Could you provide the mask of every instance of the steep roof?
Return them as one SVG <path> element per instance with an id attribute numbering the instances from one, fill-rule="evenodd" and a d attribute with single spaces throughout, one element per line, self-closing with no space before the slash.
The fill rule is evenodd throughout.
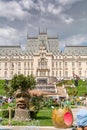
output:
<path id="1" fill-rule="evenodd" d="M 17 53 L 17 55 L 21 53 L 22 51 L 21 52 L 21 48 L 18 44 L 18 46 L 0 46 L 0 55 L 16 55 Z"/>
<path id="2" fill-rule="evenodd" d="M 63 54 L 68 55 L 87 55 L 87 46 L 66 46 L 63 52 Z"/>
<path id="3" fill-rule="evenodd" d="M 50 53 L 51 51 L 54 55 L 58 55 L 60 52 L 58 46 L 59 48 L 59 42 L 57 37 L 48 37 L 47 33 L 41 33 L 36 37 L 28 37 L 27 42 L 27 46 L 26 50 L 31 53 L 35 52 L 35 53 L 39 52 L 40 47 L 39 49 L 41 43 L 44 43 L 47 51 L 48 52 Z"/>

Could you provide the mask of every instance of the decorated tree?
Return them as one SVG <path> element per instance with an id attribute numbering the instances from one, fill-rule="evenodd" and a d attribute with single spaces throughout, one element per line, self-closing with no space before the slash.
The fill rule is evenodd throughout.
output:
<path id="1" fill-rule="evenodd" d="M 15 74 L 10 83 L 11 89 L 13 92 L 17 90 L 19 87 L 19 86 L 23 89 L 21 90 L 34 89 L 35 88 L 36 82 L 35 77 L 32 75 L 24 76 L 23 74 L 17 75 Z"/>
<path id="2" fill-rule="evenodd" d="M 10 92 L 12 95 L 13 93 L 16 101 L 16 106 L 14 120 L 15 120 L 19 121 L 17 120 L 24 121 L 28 121 L 30 120 L 29 115 L 29 101 L 30 99 L 29 90 L 31 90 L 35 88 L 36 82 L 35 77 L 33 75 L 25 76 L 22 74 L 18 75 L 14 75 L 14 76 L 10 82 Z"/>

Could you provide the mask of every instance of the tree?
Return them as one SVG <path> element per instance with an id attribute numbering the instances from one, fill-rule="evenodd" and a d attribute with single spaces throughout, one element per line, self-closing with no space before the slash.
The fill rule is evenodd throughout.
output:
<path id="1" fill-rule="evenodd" d="M 35 88 L 36 84 L 36 81 L 34 76 L 32 75 L 25 76 L 22 74 L 19 75 L 15 74 L 14 76 L 6 87 L 8 87 L 10 95 L 14 92 L 21 87 L 22 90 L 26 90 L 30 89 L 30 90 Z"/>
<path id="2" fill-rule="evenodd" d="M 28 75 L 26 78 L 26 83 L 27 81 L 26 87 L 30 89 L 30 90 L 35 88 L 36 82 L 35 77 L 32 75 Z"/>
<path id="3" fill-rule="evenodd" d="M 26 77 L 22 74 L 19 75 L 15 74 L 10 83 L 11 88 L 14 92 L 15 91 L 19 88 L 20 85 L 22 89 L 26 89 L 27 82 L 26 81 Z"/>

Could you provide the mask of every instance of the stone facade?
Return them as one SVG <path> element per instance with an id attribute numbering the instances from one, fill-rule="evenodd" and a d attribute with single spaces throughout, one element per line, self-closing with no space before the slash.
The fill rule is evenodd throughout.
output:
<path id="1" fill-rule="evenodd" d="M 27 45 L 25 50 L 22 50 L 20 46 L 0 46 L 0 79 L 10 79 L 12 78 L 14 74 L 23 74 L 27 76 L 28 75 L 32 74 L 37 77 L 44 77 L 49 76 L 56 77 L 59 79 L 72 79 L 74 74 L 78 75 L 79 77 L 84 79 L 85 78 L 87 77 L 87 46 L 66 46 L 64 50 L 64 51 L 59 50 L 59 42 L 57 37 L 48 37 L 47 33 L 38 33 L 40 34 L 36 37 L 28 37 L 27 40 Z"/>

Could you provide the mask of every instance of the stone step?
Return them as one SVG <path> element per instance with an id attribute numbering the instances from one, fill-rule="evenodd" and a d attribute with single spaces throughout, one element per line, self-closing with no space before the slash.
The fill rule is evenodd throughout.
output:
<path id="1" fill-rule="evenodd" d="M 60 87 L 57 87 L 58 91 L 58 95 L 65 96 L 67 96 L 67 91 L 66 93 L 65 87 L 64 89 L 61 85 Z"/>

